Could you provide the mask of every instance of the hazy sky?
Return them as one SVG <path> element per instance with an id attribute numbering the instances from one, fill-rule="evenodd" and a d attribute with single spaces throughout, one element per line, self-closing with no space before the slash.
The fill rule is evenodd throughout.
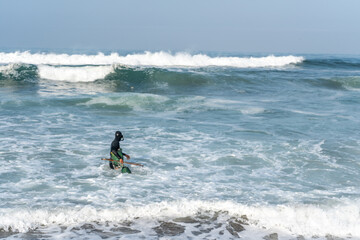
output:
<path id="1" fill-rule="evenodd" d="M 183 51 L 228 51 L 250 53 L 346 53 L 360 54 L 360 0 L 241 0 L 180 0 L 176 1 L 170 0 L 97 0 L 0 0 L 0 48 L 24 49 L 39 48 L 51 48 L 121 50 L 146 50 L 155 51 L 160 50 Z"/>

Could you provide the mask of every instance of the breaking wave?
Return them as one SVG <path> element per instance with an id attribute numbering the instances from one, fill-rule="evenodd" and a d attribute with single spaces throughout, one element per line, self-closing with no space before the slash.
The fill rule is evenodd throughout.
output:
<path id="1" fill-rule="evenodd" d="M 92 82 L 98 79 L 104 79 L 106 75 L 112 72 L 114 68 L 111 66 L 92 66 L 72 67 L 56 66 L 42 65 L 38 65 L 38 71 L 40 78 L 44 79 L 64 81 L 79 82 Z"/>
<path id="2" fill-rule="evenodd" d="M 211 236 L 212 238 L 242 236 L 251 239 L 259 239 L 258 237 L 273 233 L 277 234 L 281 237 L 293 237 L 302 236 L 302 238 L 323 237 L 333 236 L 338 237 L 356 238 L 360 237 L 360 231 L 358 227 L 360 223 L 359 205 L 352 203 L 330 206 L 301 205 L 287 206 L 283 205 L 271 206 L 250 206 L 227 201 L 214 202 L 194 200 L 181 200 L 174 202 L 166 202 L 154 203 L 142 206 L 124 206 L 123 208 L 99 209 L 89 206 L 78 208 L 65 208 L 29 210 L 17 209 L 1 209 L 0 214 L 0 228 L 2 232 L 23 233 L 37 230 L 39 234 L 49 228 L 54 229 L 54 226 L 62 227 L 71 234 L 79 230 L 85 230 L 90 236 L 90 229 L 92 234 L 96 233 L 100 235 L 118 231 L 122 234 L 131 234 L 138 237 L 145 236 L 174 236 L 186 233 L 187 237 L 191 234 L 195 237 Z"/>
<path id="3" fill-rule="evenodd" d="M 291 64 L 295 64 L 304 61 L 304 57 L 288 56 L 282 56 L 252 57 L 212 57 L 202 54 L 191 55 L 191 54 L 182 52 L 174 54 L 161 51 L 156 53 L 148 52 L 140 54 L 129 54 L 125 56 L 122 56 L 117 53 L 113 53 L 106 55 L 102 53 L 98 53 L 97 55 L 84 55 L 78 54 L 70 55 L 66 54 L 44 53 L 17 52 L 7 53 L 0 53 L 0 64 L 21 63 L 40 65 L 42 64 L 55 65 L 106 65 L 119 64 L 131 66 L 144 66 L 167 67 L 174 67 L 178 66 L 183 67 L 205 67 L 210 66 L 243 68 L 266 67 L 279 67 Z"/>
<path id="4" fill-rule="evenodd" d="M 20 75 L 21 80 L 29 77 L 26 75 L 22 77 L 22 72 L 26 66 L 30 66 L 33 72 L 33 76 L 37 76 L 42 79 L 55 80 L 74 82 L 92 82 L 99 79 L 104 79 L 107 75 L 116 73 L 117 69 L 126 67 L 137 68 L 150 68 L 154 67 L 159 68 L 185 68 L 216 67 L 251 68 L 274 67 L 282 67 L 291 64 L 296 64 L 304 61 L 304 57 L 288 56 L 246 57 L 212 57 L 202 54 L 192 55 L 188 53 L 179 53 L 173 54 L 161 51 L 153 53 L 147 52 L 140 54 L 130 54 L 122 56 L 117 53 L 112 53 L 108 55 L 101 53 L 95 55 L 75 54 L 71 55 L 67 54 L 43 53 L 17 52 L 8 53 L 0 52 L 0 64 L 4 65 L 0 67 L 0 78 L 4 78 L 3 74 L 9 77 Z M 7 74 L 10 70 L 15 74 Z"/>

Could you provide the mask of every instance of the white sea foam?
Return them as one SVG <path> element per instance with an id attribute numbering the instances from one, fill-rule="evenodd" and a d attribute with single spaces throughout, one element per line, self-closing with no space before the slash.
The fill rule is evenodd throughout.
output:
<path id="1" fill-rule="evenodd" d="M 90 82 L 94 81 L 98 79 L 102 79 L 108 74 L 113 71 L 113 66 L 93 66 L 71 67 L 57 67 L 45 65 L 39 65 L 38 68 L 38 73 L 40 77 L 44 79 L 55 80 L 75 82 Z"/>
<path id="2" fill-rule="evenodd" d="M 141 222 L 150 226 L 139 226 L 145 229 L 153 227 L 160 221 L 170 221 L 175 218 L 188 216 L 193 217 L 200 213 L 201 214 L 221 212 L 228 216 L 219 220 L 225 225 L 230 218 L 235 217 L 247 216 L 249 225 L 245 227 L 246 231 L 243 234 L 247 236 L 256 236 L 259 232 L 264 234 L 274 232 L 288 236 L 297 236 L 301 235 L 308 238 L 313 236 L 324 237 L 330 235 L 341 237 L 348 237 L 356 239 L 360 238 L 360 213 L 359 215 L 360 207 L 359 202 L 349 202 L 341 204 L 319 206 L 311 205 L 297 205 L 291 206 L 283 205 L 269 206 L 265 205 L 261 206 L 250 206 L 228 201 L 220 201 L 214 202 L 194 200 L 182 200 L 174 202 L 167 202 L 153 203 L 142 206 L 132 206 L 125 203 L 122 208 L 103 209 L 87 206 L 80 208 L 65 208 L 28 210 L 22 209 L 0 209 L 0 228 L 6 231 L 12 230 L 13 231 L 26 232 L 30 230 L 38 228 L 49 227 L 53 225 L 64 226 L 96 222 L 100 224 L 119 223 L 127 221 Z"/>
<path id="3" fill-rule="evenodd" d="M 253 115 L 262 113 L 266 110 L 264 108 L 258 107 L 247 107 L 249 108 L 245 108 L 240 110 L 242 114 L 249 115 Z"/>
<path id="4" fill-rule="evenodd" d="M 193 111 L 197 112 L 201 111 L 218 110 L 237 110 L 242 103 L 238 101 L 227 100 L 223 100 L 216 98 L 207 98 L 200 96 L 172 98 L 154 94 L 136 93 L 121 93 L 120 95 L 106 96 L 95 97 L 85 103 L 80 104 L 82 105 L 91 106 L 97 105 L 102 106 L 128 107 L 138 111 L 153 111 L 158 112 L 161 108 L 161 110 L 181 112 L 186 112 Z M 259 114 L 265 111 L 265 109 L 258 107 L 246 107 L 240 110 L 241 113 L 247 115 Z"/>
<path id="5" fill-rule="evenodd" d="M 12 65 L 3 65 L 5 66 L 0 66 L 0 72 L 6 72 L 12 69 Z"/>
<path id="6" fill-rule="evenodd" d="M 145 111 L 161 107 L 165 102 L 169 100 L 169 98 L 164 96 L 154 94 L 140 93 L 121 93 L 120 95 L 106 96 L 102 96 L 93 98 L 85 103 L 82 104 L 89 106 L 95 105 L 106 106 L 110 106 L 127 107 L 137 111 Z"/>
<path id="7" fill-rule="evenodd" d="M 187 67 L 204 67 L 209 66 L 232 67 L 243 68 L 266 67 L 279 67 L 291 64 L 301 63 L 305 58 L 294 56 L 273 56 L 273 55 L 265 57 L 212 57 L 202 54 L 197 54 L 193 55 L 183 52 L 173 54 L 161 51 L 159 52 L 147 52 L 139 54 L 130 54 L 122 56 L 117 53 L 112 53 L 108 55 L 101 53 L 94 55 L 76 54 L 70 55 L 66 54 L 44 53 L 17 52 L 7 53 L 0 52 L 0 64 L 23 63 L 39 65 L 43 64 L 58 65 L 105 65 L 120 64 L 132 66 L 145 66 L 168 67 L 184 66 Z"/>
<path id="8" fill-rule="evenodd" d="M 0 73 L 1 73 L 6 76 L 18 77 L 19 76 L 19 72 L 17 70 L 20 66 L 21 68 L 21 64 L 18 64 L 14 63 L 16 64 L 11 64 L 0 66 Z"/>

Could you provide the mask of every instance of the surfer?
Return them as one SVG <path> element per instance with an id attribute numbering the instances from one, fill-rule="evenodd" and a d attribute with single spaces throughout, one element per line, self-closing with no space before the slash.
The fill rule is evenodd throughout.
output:
<path id="1" fill-rule="evenodd" d="M 124 165 L 123 157 L 125 156 L 128 160 L 131 157 L 127 154 L 122 152 L 122 150 L 120 147 L 120 141 L 123 141 L 124 139 L 123 135 L 120 131 L 116 131 L 115 134 L 115 139 L 112 141 L 111 146 L 110 158 L 115 161 L 110 161 L 109 164 L 110 168 L 113 169 L 119 169 L 117 168 L 121 167 L 121 172 L 124 172 L 131 173 L 130 169 Z"/>

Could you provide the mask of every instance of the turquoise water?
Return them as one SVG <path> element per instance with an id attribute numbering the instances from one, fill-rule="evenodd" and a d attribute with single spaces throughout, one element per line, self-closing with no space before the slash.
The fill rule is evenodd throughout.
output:
<path id="1" fill-rule="evenodd" d="M 360 201 L 359 180 L 360 58 L 356 56 L 303 55 L 260 56 L 197 54 L 156 52 L 136 53 L 88 54 L 0 51 L 0 162 L 0 236 L 8 238 L 75 239 L 156 239 L 160 238 L 193 239 L 225 239 L 241 237 L 248 239 L 258 239 L 275 232 L 279 239 L 293 239 L 302 235 L 305 239 L 337 237 L 360 239 Z M 132 157 L 129 161 L 145 164 L 145 167 L 129 166 L 134 174 L 126 175 L 112 170 L 101 158 L 109 156 L 110 144 L 117 129 L 123 132 L 126 141 L 121 142 L 122 149 Z M 233 224 L 235 220 L 243 224 L 245 231 L 237 231 Z"/>

